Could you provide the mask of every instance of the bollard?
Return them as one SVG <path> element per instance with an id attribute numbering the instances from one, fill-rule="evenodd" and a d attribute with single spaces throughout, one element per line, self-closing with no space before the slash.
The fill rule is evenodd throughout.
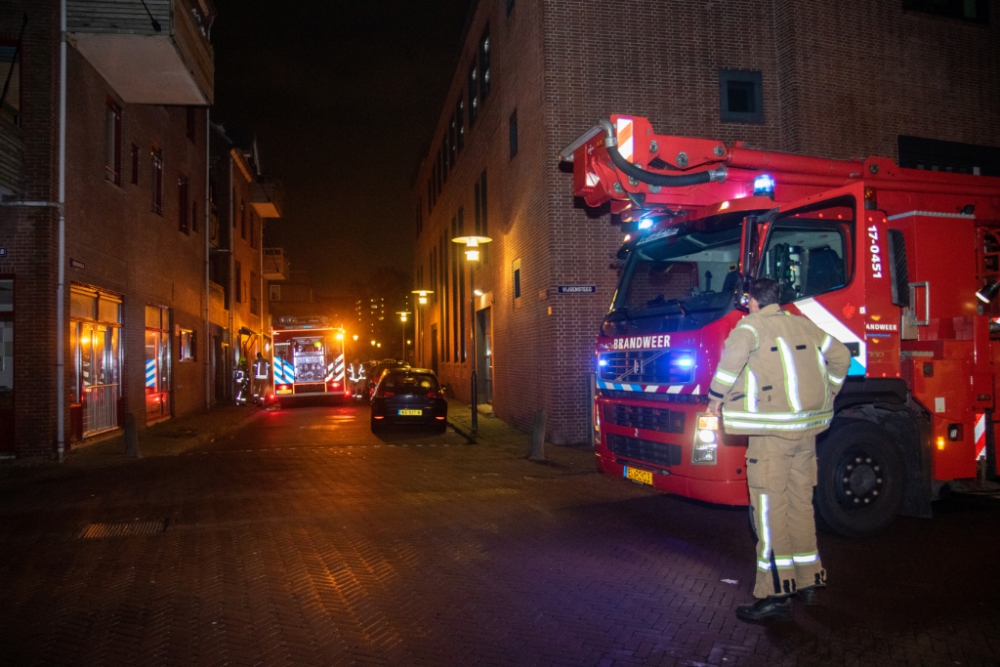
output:
<path id="1" fill-rule="evenodd" d="M 124 419 L 125 454 L 127 458 L 139 458 L 139 453 L 137 431 L 134 415 L 130 413 L 126 413 Z"/>
<path id="2" fill-rule="evenodd" d="M 534 425 L 531 446 L 527 459 L 534 461 L 545 461 L 544 445 L 547 415 L 545 410 L 539 410 L 535 414 Z"/>

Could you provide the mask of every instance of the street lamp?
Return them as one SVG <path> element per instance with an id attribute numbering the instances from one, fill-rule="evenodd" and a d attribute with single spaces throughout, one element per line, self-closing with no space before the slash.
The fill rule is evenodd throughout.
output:
<path id="1" fill-rule="evenodd" d="M 413 290 L 412 293 L 416 295 L 415 299 L 417 303 L 415 307 L 415 338 L 417 351 L 415 353 L 415 357 L 419 355 L 419 359 L 414 359 L 423 365 L 421 337 L 421 332 L 419 326 L 419 316 L 420 310 L 419 306 L 428 304 L 428 295 L 433 294 L 433 290 Z"/>
<path id="2" fill-rule="evenodd" d="M 476 434 L 478 430 L 478 339 L 476 333 L 476 312 L 475 308 L 476 300 L 476 291 L 474 285 L 475 264 L 480 258 L 480 246 L 492 241 L 491 237 L 479 236 L 462 236 L 453 238 L 453 242 L 465 245 L 465 253 L 470 272 L 470 289 L 472 306 L 470 312 L 470 327 L 473 343 L 472 348 L 473 361 L 471 377 L 471 433 Z"/>
<path id="3" fill-rule="evenodd" d="M 410 311 L 397 311 L 397 313 L 400 317 L 402 334 L 402 358 L 405 363 L 406 359 L 406 324 Z"/>

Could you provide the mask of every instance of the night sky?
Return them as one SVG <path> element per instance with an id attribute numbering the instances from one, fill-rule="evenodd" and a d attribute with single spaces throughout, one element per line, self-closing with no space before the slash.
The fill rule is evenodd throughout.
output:
<path id="1" fill-rule="evenodd" d="M 391 264 L 410 273 L 415 212 L 410 204 L 411 181 L 431 139 L 451 78 L 471 0 L 297 0 L 288 4 L 268 0 L 215 0 L 218 13 L 212 32 L 216 67 L 214 121 L 233 131 L 257 133 L 264 173 L 285 183 L 286 193 L 283 219 L 268 222 L 268 242 L 285 248 L 295 270 L 308 270 L 314 286 L 324 294 L 345 295 L 351 281 L 362 280 L 376 267 Z"/>

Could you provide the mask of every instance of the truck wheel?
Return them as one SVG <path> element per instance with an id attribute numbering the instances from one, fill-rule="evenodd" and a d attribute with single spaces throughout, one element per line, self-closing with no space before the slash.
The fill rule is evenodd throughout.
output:
<path id="1" fill-rule="evenodd" d="M 853 421 L 835 427 L 818 447 L 818 480 L 814 502 L 821 527 L 831 532 L 850 537 L 870 536 L 882 532 L 894 519 L 902 506 L 905 478 L 905 464 L 890 434 L 877 425 L 866 421 Z"/>

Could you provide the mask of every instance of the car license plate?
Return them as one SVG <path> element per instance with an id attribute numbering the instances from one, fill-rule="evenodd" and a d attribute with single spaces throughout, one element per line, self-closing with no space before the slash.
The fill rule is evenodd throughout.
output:
<path id="1" fill-rule="evenodd" d="M 422 410 L 418 409 L 398 409 L 398 415 L 403 416 L 422 416 Z"/>
<path id="2" fill-rule="evenodd" d="M 653 485 L 653 472 L 641 469 L 629 467 L 624 467 L 624 475 L 627 479 L 648 485 Z"/>

